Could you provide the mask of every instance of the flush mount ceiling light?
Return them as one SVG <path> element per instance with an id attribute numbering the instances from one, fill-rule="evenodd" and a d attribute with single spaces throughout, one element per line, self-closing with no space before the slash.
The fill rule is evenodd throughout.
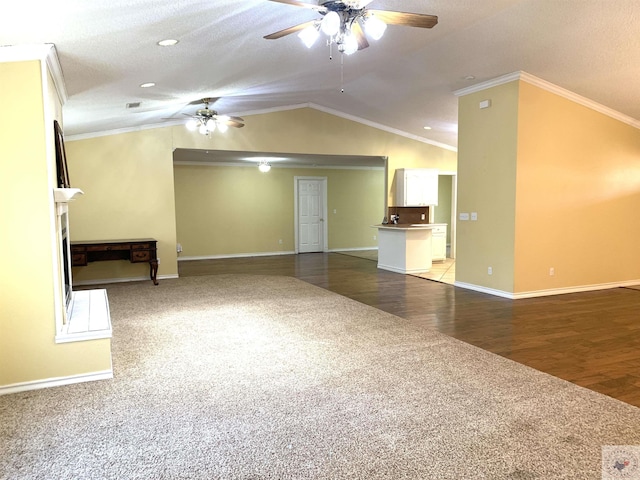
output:
<path id="1" fill-rule="evenodd" d="M 143 88 L 147 88 L 154 87 L 156 84 L 153 82 L 149 82 L 141 84 L 140 83 L 140 87 Z"/>
<path id="2" fill-rule="evenodd" d="M 258 167 L 261 172 L 265 173 L 270 171 L 271 167 L 271 166 L 268 161 L 264 160 L 261 160 L 259 163 Z"/>
<path id="3" fill-rule="evenodd" d="M 220 99 L 219 98 L 204 98 L 194 103 L 204 103 L 205 108 L 197 110 L 194 115 L 184 114 L 190 117 L 186 124 L 187 129 L 191 131 L 197 131 L 204 135 L 209 135 L 217 129 L 219 131 L 223 133 L 227 131 L 229 126 L 239 128 L 244 127 L 244 120 L 239 117 L 233 117 L 225 115 L 220 115 L 214 110 L 209 109 L 209 105 Z"/>
<path id="4" fill-rule="evenodd" d="M 393 11 L 367 9 L 366 6 L 373 0 L 318 0 L 318 5 L 295 0 L 269 0 L 274 2 L 307 8 L 318 12 L 323 18 L 307 22 L 267 35 L 264 39 L 277 39 L 298 31 L 298 36 L 309 49 L 314 44 L 322 32 L 328 37 L 326 43 L 330 46 L 336 44 L 340 52 L 348 55 L 370 46 L 364 33 L 374 40 L 379 40 L 383 35 L 388 24 L 400 25 L 424 28 L 431 28 L 437 24 L 437 16 Z"/>
<path id="5" fill-rule="evenodd" d="M 173 46 L 180 42 L 176 39 L 166 39 L 158 42 L 157 41 L 157 45 L 162 46 Z"/>

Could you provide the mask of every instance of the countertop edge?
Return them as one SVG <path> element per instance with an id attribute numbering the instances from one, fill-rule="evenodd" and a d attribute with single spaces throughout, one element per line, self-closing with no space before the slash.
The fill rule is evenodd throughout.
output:
<path id="1" fill-rule="evenodd" d="M 394 230 L 418 230 L 431 229 L 439 227 L 448 224 L 396 224 L 398 225 L 392 224 L 379 224 L 375 225 L 371 225 L 371 228 L 385 229 Z"/>

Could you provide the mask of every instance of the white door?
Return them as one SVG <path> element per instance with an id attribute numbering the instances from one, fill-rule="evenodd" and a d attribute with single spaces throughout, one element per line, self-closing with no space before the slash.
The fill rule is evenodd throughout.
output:
<path id="1" fill-rule="evenodd" d="M 324 233 L 325 229 L 324 220 L 324 211 L 325 211 L 323 190 L 325 180 L 321 179 L 304 179 L 300 178 L 297 182 L 297 189 L 298 193 L 297 204 L 298 215 L 297 219 L 298 227 L 298 253 L 321 252 L 324 250 Z"/>

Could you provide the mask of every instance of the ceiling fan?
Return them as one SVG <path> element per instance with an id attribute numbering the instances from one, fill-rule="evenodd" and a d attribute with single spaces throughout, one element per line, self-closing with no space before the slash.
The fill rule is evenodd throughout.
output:
<path id="1" fill-rule="evenodd" d="M 205 108 L 199 109 L 193 114 L 183 114 L 190 117 L 186 125 L 189 130 L 196 131 L 204 135 L 208 135 L 217 129 L 223 133 L 230 127 L 240 128 L 244 126 L 244 120 L 239 117 L 220 115 L 217 111 L 209 109 L 209 105 L 214 103 L 221 97 L 208 97 L 197 101 L 191 102 L 191 104 L 195 104 L 204 103 Z"/>
<path id="2" fill-rule="evenodd" d="M 302 23 L 265 36 L 264 39 L 277 39 L 296 32 L 306 46 L 310 48 L 318 38 L 321 31 L 329 37 L 327 44 L 336 44 L 340 52 L 350 54 L 369 46 L 365 33 L 376 41 L 384 34 L 387 24 L 409 26 L 423 28 L 431 28 L 437 24 L 438 16 L 382 10 L 368 9 L 367 5 L 373 0 L 318 0 L 317 4 L 308 3 L 297 0 L 269 0 L 275 2 L 311 9 L 319 13 L 323 18 Z"/>

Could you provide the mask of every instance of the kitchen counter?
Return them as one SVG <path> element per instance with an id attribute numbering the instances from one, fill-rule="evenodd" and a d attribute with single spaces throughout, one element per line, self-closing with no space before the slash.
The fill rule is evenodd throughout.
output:
<path id="1" fill-rule="evenodd" d="M 371 226 L 374 228 L 382 229 L 405 230 L 428 229 L 432 229 L 440 225 L 438 224 L 380 224 Z"/>
<path id="2" fill-rule="evenodd" d="M 378 268 L 398 273 L 409 274 L 414 274 L 428 272 L 432 266 L 432 230 L 441 224 L 379 224 L 371 226 L 378 229 Z"/>

